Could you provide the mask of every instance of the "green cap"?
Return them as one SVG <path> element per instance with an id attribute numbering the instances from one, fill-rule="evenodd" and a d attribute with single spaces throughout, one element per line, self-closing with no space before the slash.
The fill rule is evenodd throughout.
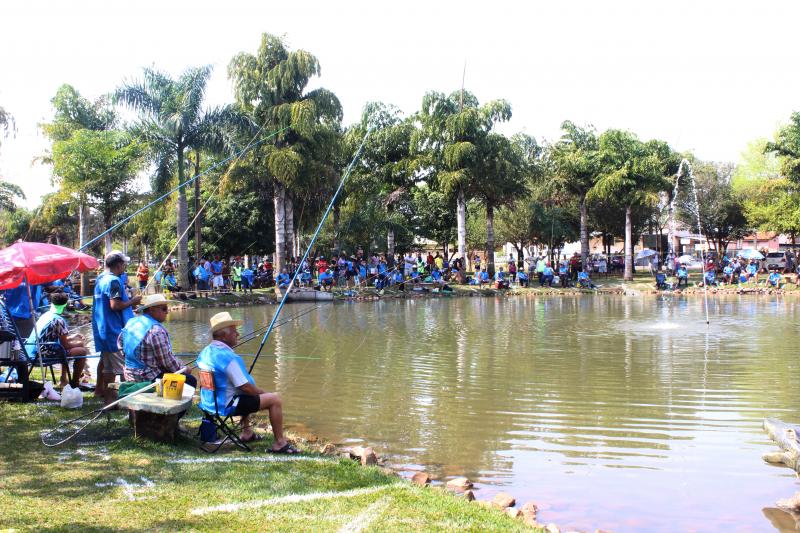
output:
<path id="1" fill-rule="evenodd" d="M 51 309 L 57 314 L 62 314 L 64 310 L 67 306 L 68 304 L 64 303 L 66 304 L 57 305 L 55 304 L 51 304 Z"/>

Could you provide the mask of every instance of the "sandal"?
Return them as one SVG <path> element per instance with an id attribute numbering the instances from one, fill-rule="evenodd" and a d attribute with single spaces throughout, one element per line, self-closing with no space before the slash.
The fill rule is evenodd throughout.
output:
<path id="1" fill-rule="evenodd" d="M 302 453 L 290 443 L 287 442 L 284 446 L 277 450 L 271 448 L 267 451 L 270 453 L 277 454 L 294 455 Z"/>
<path id="2" fill-rule="evenodd" d="M 264 438 L 263 436 L 257 433 L 253 433 L 252 437 L 251 437 L 247 439 L 240 438 L 241 442 L 246 443 L 255 442 L 263 440 Z"/>

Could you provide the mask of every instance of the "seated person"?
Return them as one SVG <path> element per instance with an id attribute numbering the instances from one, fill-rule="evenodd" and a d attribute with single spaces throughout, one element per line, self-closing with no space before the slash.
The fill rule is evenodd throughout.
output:
<path id="1" fill-rule="evenodd" d="M 658 272 L 655 276 L 655 283 L 656 289 L 660 290 L 664 290 L 667 289 L 666 276 L 664 273 Z"/>
<path id="2" fill-rule="evenodd" d="M 416 268 L 411 270 L 411 278 L 412 284 L 416 285 L 418 283 L 421 281 L 421 278 L 418 270 Z"/>
<path id="3" fill-rule="evenodd" d="M 67 323 L 62 314 L 69 301 L 68 295 L 60 292 L 54 292 L 50 298 L 50 309 L 36 320 L 36 326 L 26 341 L 26 346 L 30 354 L 34 356 L 40 353 L 44 358 L 65 356 L 74 358 L 72 375 L 69 385 L 74 388 L 78 388 L 88 352 L 83 343 L 83 337 L 79 335 L 69 335 L 69 329 Z M 61 387 L 67 385 L 66 372 L 66 367 L 61 372 Z"/>
<path id="4" fill-rule="evenodd" d="M 677 287 L 680 287 L 682 283 L 688 287 L 688 270 L 684 264 L 680 264 L 677 270 L 676 275 L 678 281 L 677 283 Z"/>
<path id="5" fill-rule="evenodd" d="M 250 421 L 250 414 L 267 409 L 274 436 L 274 443 L 269 451 L 273 453 L 294 454 L 300 453 L 283 435 L 282 401 L 278 394 L 267 392 L 257 387 L 254 380 L 247 371 L 243 360 L 233 350 L 239 339 L 238 326 L 242 324 L 242 320 L 233 320 L 228 312 L 221 312 L 210 318 L 212 341 L 200 353 L 197 359 L 197 365 L 200 370 L 209 372 L 213 375 L 214 391 L 201 387 L 199 408 L 209 412 L 216 412 L 221 416 L 233 415 L 241 417 L 242 431 L 239 438 L 244 442 L 248 442 L 262 439 L 253 431 Z"/>
<path id="6" fill-rule="evenodd" d="M 174 373 L 186 368 L 173 354 L 169 333 L 162 325 L 168 314 L 168 301 L 163 294 L 146 295 L 136 311 L 139 315 L 128 321 L 118 337 L 117 343 L 125 358 L 124 377 L 126 381 L 141 382 L 151 382 L 167 373 Z M 196 388 L 197 380 L 185 370 L 186 384 Z"/>
<path id="7" fill-rule="evenodd" d="M 710 270 L 705 273 L 704 282 L 707 285 L 716 285 L 716 274 L 714 270 Z"/>
<path id="8" fill-rule="evenodd" d="M 748 280 L 755 278 L 757 283 L 758 267 L 755 261 L 751 261 L 748 265 L 746 271 L 747 269 L 747 276 Z"/>
<path id="9" fill-rule="evenodd" d="M 482 267 L 478 273 L 478 282 L 481 287 L 484 283 L 489 284 L 490 284 L 490 280 L 489 276 L 488 271 L 486 271 L 485 267 Z"/>
<path id="10" fill-rule="evenodd" d="M 326 290 L 326 287 L 329 293 L 332 289 L 334 279 L 333 274 L 330 268 L 319 273 L 318 280 L 319 285 L 321 290 Z"/>
<path id="11" fill-rule="evenodd" d="M 392 275 L 392 283 L 398 286 L 399 290 L 404 291 L 404 282 L 403 273 L 399 269 L 395 269 Z"/>
<path id="12" fill-rule="evenodd" d="M 161 279 L 161 289 L 165 291 L 171 291 L 175 292 L 180 291 L 180 287 L 178 285 L 173 271 L 169 271 L 164 273 Z"/>
<path id="13" fill-rule="evenodd" d="M 777 288 L 781 288 L 783 285 L 782 280 L 782 276 L 778 270 L 773 270 L 770 274 L 768 280 L 768 284 L 772 287 Z"/>
<path id="14" fill-rule="evenodd" d="M 728 284 L 735 283 L 734 270 L 730 263 L 723 268 L 723 271 L 721 277 L 722 282 Z"/>
<path id="15" fill-rule="evenodd" d="M 284 288 L 288 287 L 291 281 L 291 278 L 287 272 L 285 267 L 281 269 L 281 272 L 276 279 L 276 283 L 279 288 Z"/>
<path id="16" fill-rule="evenodd" d="M 553 280 L 555 275 L 550 263 L 546 263 L 542 274 L 540 283 L 540 287 L 544 287 L 546 285 L 552 287 Z"/>
<path id="17" fill-rule="evenodd" d="M 518 270 L 517 277 L 519 282 L 522 287 L 529 287 L 529 278 L 527 274 L 522 270 Z"/>
<path id="18" fill-rule="evenodd" d="M 496 272 L 494 277 L 495 281 L 495 285 L 496 289 L 509 289 L 509 282 L 505 279 L 505 275 L 501 266 L 497 272 Z"/>
<path id="19" fill-rule="evenodd" d="M 302 271 L 300 279 L 301 283 L 301 286 L 305 287 L 310 286 L 312 279 L 311 273 L 309 269 L 307 268 L 306 268 Z"/>
<path id="20" fill-rule="evenodd" d="M 592 289 L 596 288 L 596 287 L 591 280 L 588 273 L 582 269 L 578 273 L 578 283 L 581 288 L 588 288 Z"/>
<path id="21" fill-rule="evenodd" d="M 739 275 L 739 282 L 742 283 L 746 283 L 748 279 L 748 277 L 746 271 L 742 271 Z"/>
<path id="22" fill-rule="evenodd" d="M 434 284 L 439 285 L 440 285 L 444 283 L 440 270 L 436 267 L 435 266 L 431 274 L 431 280 Z"/>

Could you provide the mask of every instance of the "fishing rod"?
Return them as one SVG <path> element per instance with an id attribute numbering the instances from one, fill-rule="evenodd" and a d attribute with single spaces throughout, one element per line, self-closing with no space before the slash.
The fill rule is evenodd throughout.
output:
<path id="1" fill-rule="evenodd" d="M 342 178 L 339 183 L 316 229 L 302 258 L 299 262 L 300 266 L 306 261 L 313 246 L 316 240 L 346 181 L 352 172 L 354 166 L 359 157 L 372 130 L 371 125 L 364 136 L 361 143 Z M 292 288 L 297 280 L 300 269 L 296 269 L 286 291 L 285 291 L 267 330 L 264 335 L 249 370 L 251 374 L 254 367 L 272 330 Z"/>

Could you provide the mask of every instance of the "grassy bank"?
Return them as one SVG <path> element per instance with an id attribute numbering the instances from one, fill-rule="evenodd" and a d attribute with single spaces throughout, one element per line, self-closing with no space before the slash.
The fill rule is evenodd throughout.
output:
<path id="1" fill-rule="evenodd" d="M 64 418 L 78 416 L 53 404 L 0 403 L 0 432 L 4 457 L 0 467 L 0 529 L 51 531 L 161 530 L 250 531 L 332 531 L 362 525 L 369 531 L 459 530 L 482 531 L 530 531 L 521 520 L 434 489 L 418 487 L 374 467 L 363 467 L 353 461 L 325 456 L 307 445 L 300 459 L 267 454 L 270 438 L 255 444 L 251 453 L 230 449 L 211 455 L 199 450 L 194 439 L 184 435 L 176 445 L 162 445 L 131 437 L 124 413 L 114 413 L 112 426 L 101 425 L 98 429 L 58 448 L 44 448 L 39 439 L 40 433 Z M 184 419 L 189 432 L 199 424 L 199 413 L 193 407 Z M 99 406 L 95 401 L 87 399 L 84 412 Z"/>

